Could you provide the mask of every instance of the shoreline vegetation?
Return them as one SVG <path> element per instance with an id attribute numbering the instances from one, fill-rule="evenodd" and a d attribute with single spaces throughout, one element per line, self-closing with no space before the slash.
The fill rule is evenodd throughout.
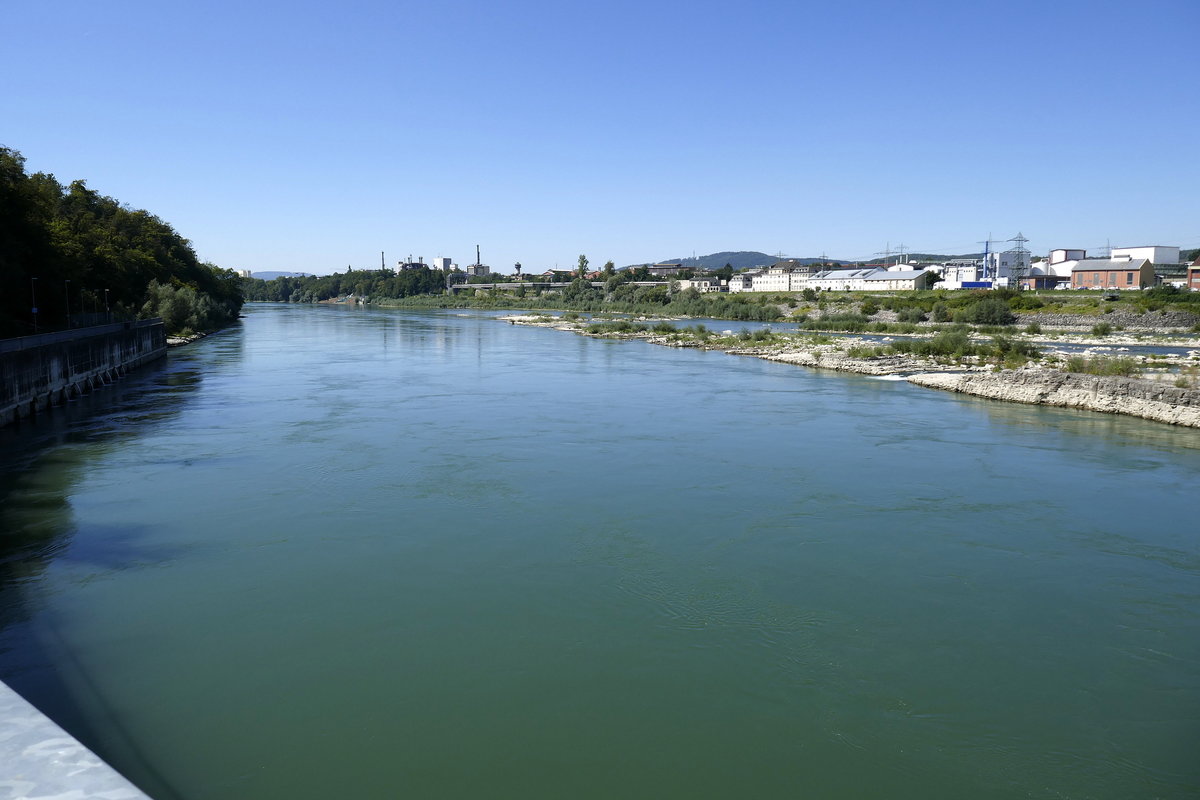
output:
<path id="1" fill-rule="evenodd" d="M 18 337 L 137 319 L 161 318 L 170 337 L 189 337 L 234 323 L 244 302 L 243 279 L 234 272 L 200 260 L 190 242 L 163 220 L 144 210 L 137 210 L 89 188 L 82 179 L 63 186 L 51 173 L 27 173 L 21 153 L 0 145 L 0 267 L 0 338 Z"/>
<path id="2" fill-rule="evenodd" d="M 808 367 L 904 380 L 917 385 L 993 399 L 1119 414 L 1200 429 L 1200 349 L 1184 355 L 1153 354 L 1143 357 L 1112 353 L 1113 347 L 1097 347 L 1094 335 L 1064 332 L 1057 341 L 1047 341 L 1040 334 L 1020 332 L 988 333 L 962 324 L 943 328 L 927 338 L 905 338 L 871 341 L 861 336 L 831 335 L 820 332 L 779 332 L 764 328 L 753 331 L 712 331 L 704 325 L 682 326 L 665 319 L 590 319 L 573 312 L 561 314 L 517 314 L 499 318 L 512 324 L 551 328 L 597 338 L 639 340 L 663 346 L 700 348 Z M 1154 341 L 1167 346 L 1198 346 L 1195 336 Z M 1089 346 L 1083 353 L 1053 350 L 1055 343 Z"/>

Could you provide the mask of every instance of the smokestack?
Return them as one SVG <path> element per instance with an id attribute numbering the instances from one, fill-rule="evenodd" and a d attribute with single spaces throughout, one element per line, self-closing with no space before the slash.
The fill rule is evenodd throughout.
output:
<path id="1" fill-rule="evenodd" d="M 480 253 L 480 249 L 478 243 L 477 245 L 477 257 L 476 264 L 477 266 L 481 264 Z"/>

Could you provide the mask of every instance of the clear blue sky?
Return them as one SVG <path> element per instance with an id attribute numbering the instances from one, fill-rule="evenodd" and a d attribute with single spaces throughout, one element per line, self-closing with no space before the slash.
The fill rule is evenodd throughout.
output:
<path id="1" fill-rule="evenodd" d="M 23 152 L 30 170 L 50 172 L 155 213 L 193 241 L 200 256 L 224 267 L 325 273 L 418 255 L 472 263 L 477 242 L 485 262 L 506 273 L 519 260 L 528 272 L 574 263 L 579 254 L 620 265 L 730 249 L 858 259 L 903 243 L 911 251 L 968 252 L 981 240 L 1025 233 L 1035 254 L 1063 246 L 1200 245 L 1200 1 L 1126 2 L 706 2 L 372 2 L 87 2 L 7 3 L 0 61 L 0 143 Z"/>

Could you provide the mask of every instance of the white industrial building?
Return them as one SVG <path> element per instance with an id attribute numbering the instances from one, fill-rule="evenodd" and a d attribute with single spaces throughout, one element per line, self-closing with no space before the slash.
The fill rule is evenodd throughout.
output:
<path id="1" fill-rule="evenodd" d="M 1179 246 L 1140 246 L 1139 247 L 1113 248 L 1110 255 L 1110 259 L 1120 259 L 1125 258 L 1135 261 L 1146 259 L 1153 265 L 1179 265 L 1181 256 Z"/>
<path id="2" fill-rule="evenodd" d="M 863 281 L 869 291 L 900 291 L 923 290 L 929 288 L 934 277 L 934 273 L 924 269 L 910 269 L 901 271 L 893 270 L 878 270 L 872 275 L 867 276 Z"/>
<path id="3" fill-rule="evenodd" d="M 432 259 L 431 266 L 432 269 L 445 272 L 451 271 L 452 267 L 452 259 L 448 257 L 437 257 Z"/>

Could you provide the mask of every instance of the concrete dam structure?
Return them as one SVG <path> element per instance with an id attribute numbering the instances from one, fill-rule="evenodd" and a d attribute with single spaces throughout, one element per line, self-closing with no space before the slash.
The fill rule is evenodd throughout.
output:
<path id="1" fill-rule="evenodd" d="M 159 319 L 117 323 L 75 330 L 4 340 L 0 341 L 0 427 L 40 412 L 54 405 L 59 405 L 115 380 L 137 366 L 164 357 L 167 349 L 164 324 Z"/>

